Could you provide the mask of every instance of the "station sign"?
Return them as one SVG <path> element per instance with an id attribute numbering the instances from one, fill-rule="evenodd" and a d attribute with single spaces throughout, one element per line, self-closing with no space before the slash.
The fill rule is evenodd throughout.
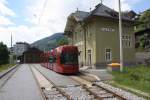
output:
<path id="1" fill-rule="evenodd" d="M 112 28 L 101 28 L 102 31 L 107 32 L 114 32 L 116 30 Z"/>

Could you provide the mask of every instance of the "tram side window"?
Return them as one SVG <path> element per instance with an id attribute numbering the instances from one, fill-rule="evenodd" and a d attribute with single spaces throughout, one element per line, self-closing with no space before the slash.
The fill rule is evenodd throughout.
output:
<path id="1" fill-rule="evenodd" d="M 49 61 L 51 63 L 55 63 L 56 61 L 56 57 L 50 56 Z"/>
<path id="2" fill-rule="evenodd" d="M 61 63 L 64 64 L 78 64 L 78 54 L 74 53 L 75 54 L 71 53 L 62 53 L 61 56 Z"/>
<path id="3" fill-rule="evenodd" d="M 60 56 L 60 60 L 61 64 L 64 64 L 65 60 L 64 62 L 64 56 L 63 52 Z"/>
<path id="4" fill-rule="evenodd" d="M 56 57 L 54 55 L 53 60 L 54 64 L 56 61 Z"/>

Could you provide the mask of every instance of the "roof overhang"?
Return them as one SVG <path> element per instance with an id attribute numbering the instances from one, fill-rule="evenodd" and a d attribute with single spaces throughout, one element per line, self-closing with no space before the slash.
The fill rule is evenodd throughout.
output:
<path id="1" fill-rule="evenodd" d="M 74 16 L 74 13 L 73 13 L 68 17 L 67 22 L 65 28 L 64 35 L 70 36 L 73 32 L 74 31 L 74 27 L 75 27 L 78 21 L 77 20 Z"/>

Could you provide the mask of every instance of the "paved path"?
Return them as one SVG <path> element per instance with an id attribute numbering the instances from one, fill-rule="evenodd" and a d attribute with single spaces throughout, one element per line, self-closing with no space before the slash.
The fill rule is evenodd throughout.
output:
<path id="1" fill-rule="evenodd" d="M 98 76 L 101 81 L 112 80 L 113 76 L 109 73 L 108 73 L 106 69 L 85 69 L 83 70 L 84 69 L 80 70 L 81 72 L 87 74 L 85 73 L 90 74 L 97 76 L 97 78 Z"/>
<path id="2" fill-rule="evenodd" d="M 7 82 L 0 90 L 0 100 L 42 100 L 42 96 L 41 95 L 38 87 L 35 80 L 29 67 L 29 65 L 21 65 L 19 69 L 17 71 Z"/>
<path id="3" fill-rule="evenodd" d="M 3 76 L 4 72 L 2 75 L 3 77 L 0 76 L 1 77 L 0 80 L 0 88 L 3 87 L 3 84 L 4 86 L 6 82 L 7 84 L 7 82 L 11 77 L 11 75 L 12 77 L 14 73 L 18 70 L 19 66 L 18 67 L 12 70 L 8 73 Z"/>
<path id="4" fill-rule="evenodd" d="M 79 84 L 67 76 L 60 74 L 57 73 L 46 68 L 40 66 L 40 65 L 37 64 L 33 66 L 35 66 L 35 67 L 43 73 L 44 73 L 45 76 L 48 76 L 46 77 L 52 81 L 52 82 L 58 86 L 62 86 L 75 85 L 79 85 Z"/>

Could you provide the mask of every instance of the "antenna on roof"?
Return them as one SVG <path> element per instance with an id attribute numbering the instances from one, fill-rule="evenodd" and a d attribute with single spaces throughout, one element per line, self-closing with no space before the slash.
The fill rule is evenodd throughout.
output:
<path id="1" fill-rule="evenodd" d="M 11 35 L 11 48 L 12 46 L 12 33 Z"/>
<path id="2" fill-rule="evenodd" d="M 92 8 L 91 7 L 91 2 L 93 1 L 90 0 L 90 13 Z"/>
<path id="3" fill-rule="evenodd" d="M 77 6 L 77 8 L 77 13 L 79 10 Z"/>
<path id="4" fill-rule="evenodd" d="M 101 0 L 101 5 L 103 2 L 103 0 Z"/>

